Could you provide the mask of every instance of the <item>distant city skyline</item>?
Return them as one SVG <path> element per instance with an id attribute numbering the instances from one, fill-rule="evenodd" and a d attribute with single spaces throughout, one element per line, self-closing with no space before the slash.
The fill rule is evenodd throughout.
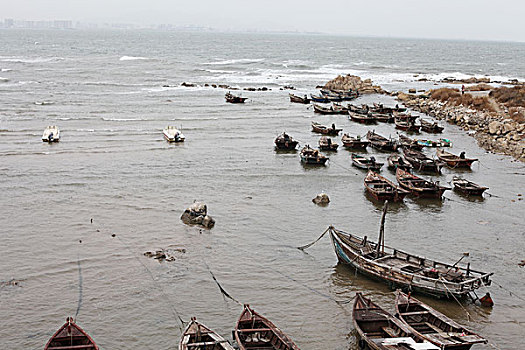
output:
<path id="1" fill-rule="evenodd" d="M 334 0 L 325 4 L 310 0 L 268 1 L 255 3 L 238 0 L 209 1 L 203 0 L 197 2 L 158 0 L 146 1 L 134 0 L 122 0 L 81 2 L 61 0 L 21 0 L 5 4 L 2 9 L 2 28 L 16 27 L 31 28 L 121 28 L 125 29 L 142 28 L 171 29 L 191 28 L 216 31 L 318 33 L 339 35 L 385 37 L 441 39 L 508 41 L 525 42 L 525 25 L 522 18 L 525 13 L 525 2 L 517 0 L 501 0 L 497 2 L 485 0 L 443 0 L 435 3 L 412 0 L 402 0 L 395 2 L 384 0 L 361 2 Z M 7 24 L 8 20 L 13 21 L 12 25 Z"/>

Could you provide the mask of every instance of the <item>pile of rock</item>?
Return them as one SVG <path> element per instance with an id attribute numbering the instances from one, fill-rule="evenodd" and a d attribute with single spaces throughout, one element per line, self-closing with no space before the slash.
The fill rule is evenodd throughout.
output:
<path id="1" fill-rule="evenodd" d="M 373 86 L 371 79 L 362 80 L 359 76 L 349 75 L 344 76 L 340 75 L 332 80 L 328 82 L 323 86 L 325 89 L 336 90 L 350 90 L 357 91 L 361 94 L 378 93 L 386 93 L 380 86 Z"/>
<path id="2" fill-rule="evenodd" d="M 176 260 L 175 253 L 181 253 L 183 254 L 187 251 L 183 248 L 179 248 L 175 249 L 162 249 L 154 251 L 148 251 L 144 253 L 144 256 L 159 260 L 159 262 L 161 261 L 165 261 L 169 262 L 174 261 Z"/>
<path id="3" fill-rule="evenodd" d="M 207 229 L 211 229 L 215 224 L 215 220 L 211 216 L 207 215 L 207 207 L 205 203 L 194 202 L 190 207 L 185 210 L 180 219 L 186 224 L 191 225 L 200 225 Z"/>
<path id="4" fill-rule="evenodd" d="M 477 140 L 480 146 L 489 151 L 497 153 L 503 153 L 525 162 L 525 123 L 520 123 L 510 118 L 503 112 L 499 113 L 486 111 L 481 111 L 462 106 L 453 106 L 441 101 L 429 99 L 427 95 L 421 96 L 398 93 L 397 98 L 402 101 L 406 106 L 418 111 L 460 126 L 462 129 L 470 131 Z"/>
<path id="5" fill-rule="evenodd" d="M 323 206 L 324 205 L 328 205 L 330 201 L 329 196 L 325 193 L 320 193 L 313 199 L 312 200 L 315 204 Z"/>
<path id="6" fill-rule="evenodd" d="M 225 84 L 213 84 L 206 83 L 202 86 L 207 87 L 218 88 L 230 90 L 241 90 L 241 89 L 242 88 L 232 86 Z M 271 88 L 263 87 L 244 87 L 242 90 L 249 91 L 269 91 L 273 90 Z M 179 86 L 191 88 L 196 87 L 200 87 L 200 85 L 194 83 L 182 82 Z M 175 87 L 174 85 L 170 85 L 166 84 L 162 86 L 165 87 Z"/>

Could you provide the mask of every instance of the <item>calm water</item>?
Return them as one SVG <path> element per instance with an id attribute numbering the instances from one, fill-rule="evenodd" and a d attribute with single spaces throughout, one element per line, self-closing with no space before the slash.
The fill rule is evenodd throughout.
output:
<path id="1" fill-rule="evenodd" d="M 328 167 L 304 168 L 297 153 L 275 153 L 272 140 L 284 129 L 304 144 L 317 145 L 318 136 L 310 132 L 310 122 L 336 123 L 352 134 L 365 134 L 368 129 L 341 116 L 317 116 L 304 105 L 291 104 L 281 86 L 293 84 L 303 94 L 343 72 L 371 78 L 387 89 L 430 88 L 434 83 L 414 81 L 422 77 L 483 76 L 505 79 L 525 77 L 524 44 L 371 39 L 341 37 L 94 31 L 5 31 L 0 31 L 0 189 L 1 227 L 0 281 L 21 280 L 19 287 L 0 285 L 0 349 L 41 349 L 67 316 L 76 314 L 80 290 L 82 301 L 77 320 L 103 349 L 175 349 L 180 335 L 176 312 L 186 321 L 193 315 L 228 338 L 241 310 L 239 305 L 222 297 L 206 266 L 233 296 L 269 317 L 304 349 L 356 349 L 355 333 L 351 321 L 351 305 L 334 302 L 350 300 L 360 290 L 391 311 L 394 297 L 385 285 L 371 281 L 338 264 L 327 236 L 305 253 L 294 248 L 312 241 L 331 224 L 346 231 L 376 237 L 382 207 L 364 195 L 363 172 L 351 167 L 348 150 L 330 154 Z M 525 317 L 524 269 L 517 265 L 524 257 L 524 203 L 518 195 L 525 193 L 525 167 L 509 157 L 485 153 L 466 133 L 448 124 L 443 135 L 453 140 L 455 154 L 462 150 L 481 161 L 463 175 L 490 188 L 491 197 L 473 201 L 448 191 L 444 202 L 408 200 L 390 209 L 386 225 L 386 244 L 429 257 L 454 262 L 466 251 L 474 269 L 493 271 L 495 284 L 489 288 L 496 304 L 492 310 L 423 298 L 427 303 L 487 337 L 491 345 L 476 347 L 510 349 L 524 345 Z M 244 106 L 224 103 L 224 89 L 177 87 L 182 81 L 272 88 L 267 92 L 243 92 L 250 99 Z M 178 217 L 193 200 L 205 201 L 218 224 L 211 231 L 185 226 Z M 174 262 L 162 263 L 142 256 L 145 250 L 185 248 Z M 165 125 L 181 125 L 187 140 L 184 144 L 168 145 L 160 132 Z M 45 125 L 57 124 L 63 133 L 60 144 L 43 144 L 40 138 Z M 324 190 L 332 199 L 328 207 L 316 207 L 310 200 Z M 365 96 L 355 103 L 396 103 L 387 96 Z M 396 135 L 393 126 L 381 124 L 371 128 L 384 135 Z M 440 182 L 449 182 L 458 171 L 444 170 Z M 368 153 L 383 161 L 388 155 L 369 149 Z M 393 180 L 395 176 L 384 168 L 384 175 Z M 35 105 L 44 100 L 53 104 Z"/>

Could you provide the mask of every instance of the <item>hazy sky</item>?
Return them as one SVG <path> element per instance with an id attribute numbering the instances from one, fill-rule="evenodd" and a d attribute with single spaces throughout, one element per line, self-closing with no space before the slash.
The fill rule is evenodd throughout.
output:
<path id="1" fill-rule="evenodd" d="M 346 0 L 302 0 L 261 0 L 257 1 L 245 0 L 112 0 L 0 0 L 0 17 L 29 20 L 69 19 L 74 21 L 149 24 L 163 24 L 207 26 L 221 30 L 255 30 L 317 32 L 362 36 L 437 38 L 487 40 L 508 40 L 525 42 L 525 0 L 362 0 L 358 1 Z"/>

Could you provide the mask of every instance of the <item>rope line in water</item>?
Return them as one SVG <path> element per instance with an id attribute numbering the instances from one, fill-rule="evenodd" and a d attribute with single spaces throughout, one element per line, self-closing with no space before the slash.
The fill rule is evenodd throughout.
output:
<path id="1" fill-rule="evenodd" d="M 243 306 L 243 304 L 233 297 L 223 288 L 221 284 L 220 284 L 208 265 L 204 259 L 204 264 L 205 264 L 208 270 L 212 277 L 212 278 L 219 288 L 220 291 L 223 295 L 224 296 L 234 301 L 240 305 Z"/>
<path id="2" fill-rule="evenodd" d="M 77 252 L 77 256 L 78 276 L 78 300 L 77 307 L 74 318 L 76 320 L 80 310 L 82 304 L 83 298 L 83 282 L 80 259 L 79 255 Z"/>
<path id="3" fill-rule="evenodd" d="M 508 292 L 510 296 L 514 296 L 523 301 L 525 301 L 525 299 L 519 295 L 512 291 L 498 284 L 493 281 L 493 283 L 499 287 L 500 288 Z"/>
<path id="4" fill-rule="evenodd" d="M 310 243 L 303 246 L 297 247 L 297 249 L 304 251 L 306 249 L 312 246 L 320 240 L 330 229 L 331 228 L 327 228 L 316 240 Z"/>

